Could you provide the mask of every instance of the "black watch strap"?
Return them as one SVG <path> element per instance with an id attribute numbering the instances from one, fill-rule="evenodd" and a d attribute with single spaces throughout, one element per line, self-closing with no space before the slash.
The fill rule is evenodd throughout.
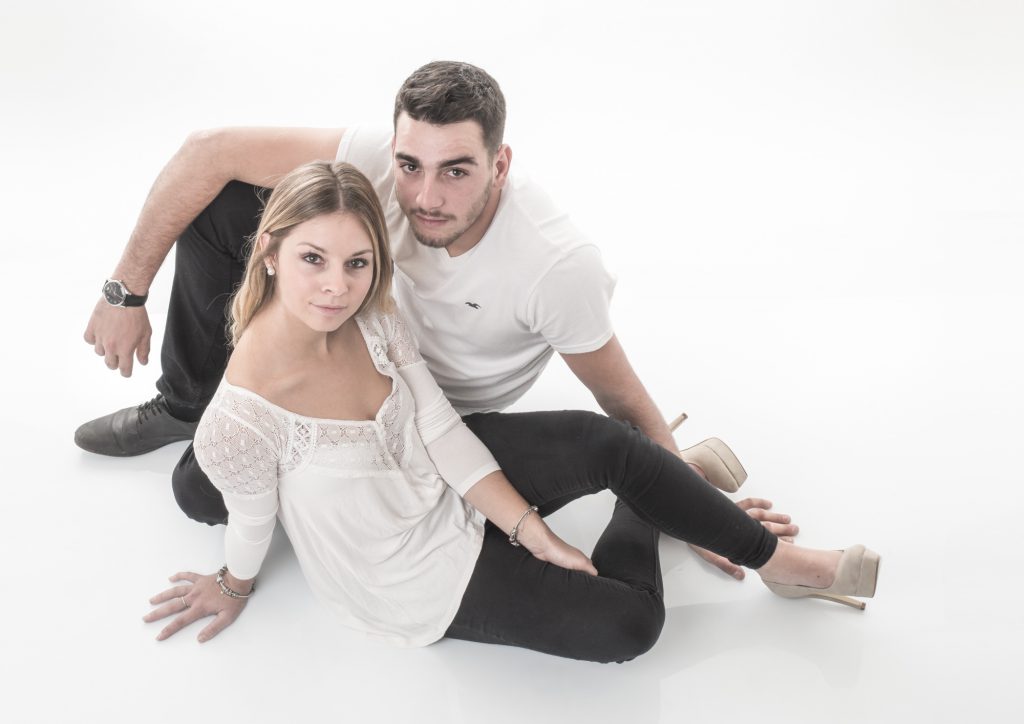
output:
<path id="1" fill-rule="evenodd" d="M 113 306 L 126 307 L 140 307 L 144 305 L 149 295 L 135 295 L 130 292 L 125 285 L 122 280 L 108 280 L 103 285 L 102 292 L 107 302 Z"/>

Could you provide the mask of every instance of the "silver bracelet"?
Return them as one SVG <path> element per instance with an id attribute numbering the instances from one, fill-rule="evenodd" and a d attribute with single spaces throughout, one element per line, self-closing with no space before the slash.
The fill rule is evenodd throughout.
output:
<path id="1" fill-rule="evenodd" d="M 242 594 L 231 589 L 224 581 L 224 577 L 228 570 L 227 565 L 224 565 L 218 572 L 216 579 L 216 581 L 221 590 L 222 594 L 237 599 L 246 599 L 250 597 L 255 590 L 255 581 L 253 584 L 248 594 Z"/>
<path id="2" fill-rule="evenodd" d="M 516 524 L 509 533 L 509 541 L 512 546 L 520 547 L 518 539 L 519 528 L 523 522 L 530 514 L 538 511 L 538 507 L 534 505 L 526 509 Z"/>

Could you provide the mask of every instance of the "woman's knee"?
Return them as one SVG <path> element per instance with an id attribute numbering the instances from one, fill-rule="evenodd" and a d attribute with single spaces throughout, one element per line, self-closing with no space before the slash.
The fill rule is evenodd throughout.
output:
<path id="1" fill-rule="evenodd" d="M 634 464 L 643 451 L 649 449 L 653 443 L 636 427 L 626 422 L 595 413 L 585 413 L 586 417 L 581 419 L 581 428 L 584 432 L 588 459 L 592 462 L 609 477 L 609 483 L 617 479 L 622 479 L 629 465 Z"/>
<path id="2" fill-rule="evenodd" d="M 626 609 L 605 612 L 601 620 L 592 627 L 588 640 L 591 645 L 586 652 L 576 657 L 601 663 L 622 663 L 633 659 L 649 651 L 659 639 L 665 621 L 665 611 L 663 602 L 660 596 L 652 593 L 636 600 L 635 604 Z"/>
<path id="3" fill-rule="evenodd" d="M 630 615 L 621 617 L 618 634 L 617 647 L 611 660 L 620 663 L 631 660 L 649 651 L 658 640 L 663 629 L 665 618 L 665 610 L 661 597 L 651 596 L 644 605 Z"/>

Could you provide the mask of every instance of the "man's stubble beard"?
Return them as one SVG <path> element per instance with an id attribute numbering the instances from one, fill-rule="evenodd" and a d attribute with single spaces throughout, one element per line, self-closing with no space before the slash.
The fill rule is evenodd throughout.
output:
<path id="1" fill-rule="evenodd" d="M 449 236 L 441 239 L 436 239 L 422 236 L 417 230 L 408 212 L 404 212 L 414 236 L 420 244 L 430 248 L 444 249 L 456 242 L 479 218 L 489 201 L 493 189 L 488 185 L 478 202 L 472 207 L 468 215 L 469 220 L 461 229 Z"/>

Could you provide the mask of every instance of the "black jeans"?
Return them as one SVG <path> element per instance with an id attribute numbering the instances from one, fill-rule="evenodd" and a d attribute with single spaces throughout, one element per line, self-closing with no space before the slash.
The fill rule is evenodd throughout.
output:
<path id="1" fill-rule="evenodd" d="M 251 247 L 249 241 L 256 231 L 268 190 L 232 180 L 189 226 L 175 244 L 175 268 L 161 353 L 162 376 L 157 380 L 157 388 L 165 397 L 171 414 L 180 419 L 194 421 L 199 419 L 221 380 L 228 361 L 227 308 L 231 295 L 240 283 Z"/>
<path id="2" fill-rule="evenodd" d="M 602 662 L 629 660 L 647 651 L 658 639 L 665 617 L 658 547 L 658 531 L 722 554 L 736 564 L 758 569 L 773 555 L 778 538 L 708 484 L 685 463 L 628 424 L 589 412 L 563 412 L 472 415 L 465 421 L 491 451 L 514 487 L 545 516 L 581 496 L 609 488 L 618 498 L 614 512 L 591 555 L 599 576 L 568 570 L 539 561 L 528 552 L 510 545 L 505 534 L 488 523 L 482 552 L 447 637 L 517 646 L 565 657 Z"/>
<path id="3" fill-rule="evenodd" d="M 581 496 L 607 489 L 619 496 L 614 513 L 591 555 L 600 575 L 596 577 L 541 562 L 524 549 L 511 546 L 505 534 L 488 523 L 483 548 L 457 614 L 446 635 L 453 638 L 518 646 L 565 657 L 602 662 L 629 660 L 648 650 L 658 638 L 665 618 L 657 540 L 659 531 L 714 551 L 740 565 L 757 569 L 771 557 L 778 539 L 691 470 L 688 465 L 627 424 L 590 412 L 475 413 L 464 420 L 489 449 L 515 488 L 545 516 Z M 190 447 L 174 472 L 175 495 L 188 516 L 213 524 L 227 520 L 222 498 L 196 464 Z"/>

